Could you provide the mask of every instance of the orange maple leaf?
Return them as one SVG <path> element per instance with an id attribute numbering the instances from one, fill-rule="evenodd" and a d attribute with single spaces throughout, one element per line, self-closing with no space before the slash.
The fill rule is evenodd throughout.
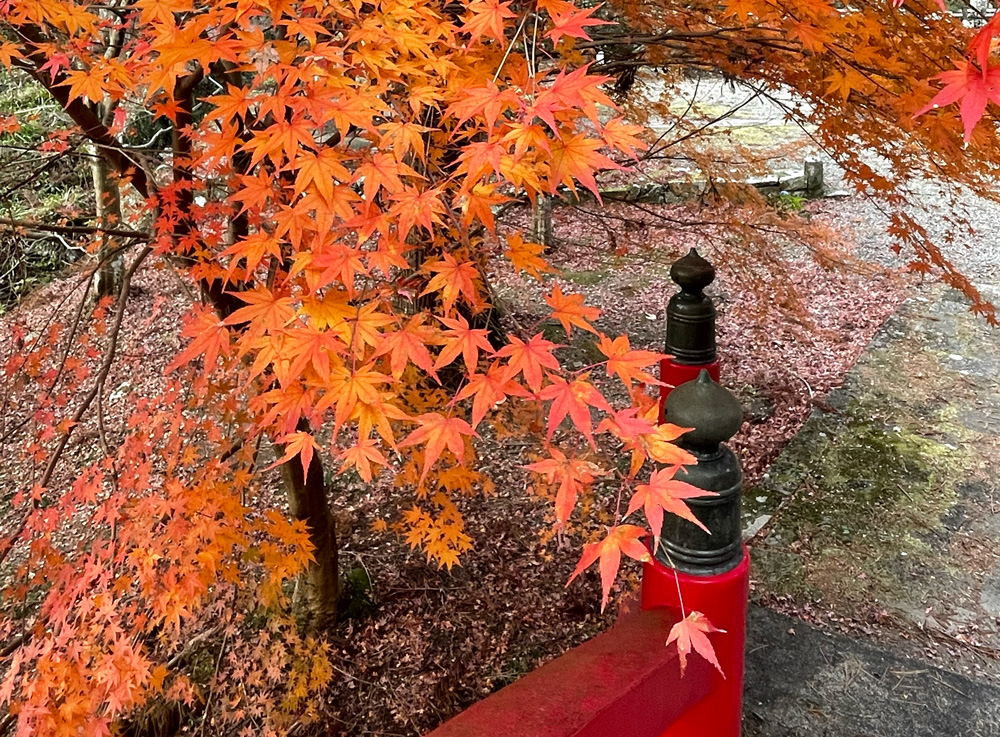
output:
<path id="1" fill-rule="evenodd" d="M 438 378 L 433 359 L 426 345 L 434 332 L 429 326 L 424 325 L 424 314 L 412 317 L 400 331 L 382 334 L 375 353 L 376 357 L 390 353 L 390 370 L 395 379 L 399 379 L 408 363 L 412 363 L 423 370 L 437 382 Z"/>
<path id="2" fill-rule="evenodd" d="M 681 674 L 685 671 L 687 658 L 692 651 L 698 654 L 714 666 L 725 679 L 725 675 L 719 663 L 713 647 L 707 636 L 710 633 L 725 633 L 725 630 L 716 629 L 704 615 L 699 612 L 691 611 L 687 617 L 678 622 L 672 627 L 667 640 L 666 645 L 676 642 L 680 663 Z"/>
<path id="3" fill-rule="evenodd" d="M 387 466 L 387 459 L 378 449 L 376 440 L 372 438 L 365 438 L 352 447 L 347 449 L 341 453 L 340 457 L 343 461 L 340 473 L 346 472 L 349 468 L 354 467 L 365 482 L 371 482 L 373 477 L 372 468 L 372 463 L 382 466 Z"/>
<path id="4" fill-rule="evenodd" d="M 608 602 L 610 591 L 618 572 L 622 553 L 643 563 L 652 559 L 649 550 L 640 540 L 648 531 L 638 526 L 625 524 L 610 527 L 607 535 L 602 541 L 586 545 L 581 558 L 568 581 L 567 586 L 581 573 L 600 558 L 599 567 L 603 594 L 601 611 L 603 612 Z"/>
<path id="5" fill-rule="evenodd" d="M 566 332 L 567 336 L 571 335 L 572 326 L 574 325 L 597 335 L 596 330 L 589 324 L 588 320 L 594 320 L 602 314 L 599 308 L 584 306 L 584 295 L 576 294 L 564 295 L 560 287 L 557 283 L 553 288 L 552 294 L 545 297 L 546 303 L 553 308 L 551 316 L 559 321 Z"/>
<path id="6" fill-rule="evenodd" d="M 683 428 L 667 423 L 656 426 L 653 433 L 641 437 L 642 444 L 651 459 L 660 463 L 671 466 L 678 465 L 690 465 L 696 463 L 697 459 L 692 454 L 676 445 L 672 441 L 692 428 Z"/>
<path id="7" fill-rule="evenodd" d="M 502 358 L 508 358 L 506 379 L 512 379 L 520 373 L 533 391 L 537 392 L 541 389 L 542 379 L 542 369 L 547 368 L 558 371 L 560 367 L 557 359 L 552 355 L 552 351 L 560 346 L 543 338 L 542 333 L 538 333 L 527 342 L 522 341 L 514 335 L 508 335 L 509 343 L 496 354 Z"/>
<path id="8" fill-rule="evenodd" d="M 571 515 L 577 499 L 585 486 L 589 486 L 601 472 L 595 464 L 580 458 L 568 457 L 557 448 L 553 447 L 548 450 L 551 457 L 525 466 L 522 468 L 545 476 L 549 483 L 559 483 L 555 504 L 557 527 L 565 524 Z"/>
<path id="9" fill-rule="evenodd" d="M 520 234 L 515 234 L 508 237 L 508 247 L 504 255 L 509 259 L 516 270 L 530 275 L 539 281 L 543 280 L 541 273 L 555 271 L 541 256 L 545 249 L 543 245 L 530 242 L 525 242 Z"/>
<path id="10" fill-rule="evenodd" d="M 704 490 L 674 478 L 679 467 L 675 466 L 667 469 L 657 469 L 652 473 L 649 483 L 638 485 L 631 499 L 626 516 L 633 513 L 642 505 L 647 520 L 654 535 L 654 550 L 659 541 L 659 532 L 662 528 L 663 516 L 665 511 L 691 522 L 709 534 L 708 528 L 693 514 L 684 499 L 719 495 L 715 492 Z"/>
<path id="11" fill-rule="evenodd" d="M 328 392 L 316 403 L 315 411 L 319 413 L 332 406 L 336 406 L 334 420 L 334 435 L 338 432 L 341 426 L 350 418 L 361 404 L 376 407 L 382 404 L 378 389 L 379 384 L 391 382 L 390 378 L 365 366 L 356 367 L 353 371 L 343 366 L 338 366 L 335 370 L 331 370 L 327 386 Z M 392 438 L 390 433 L 380 432 L 383 438 Z"/>
<path id="12" fill-rule="evenodd" d="M 480 36 L 488 35 L 502 42 L 505 37 L 504 32 L 505 20 L 515 18 L 516 14 L 510 10 L 511 2 L 499 2 L 495 0 L 473 0 L 468 6 L 468 15 L 460 30 L 469 34 L 473 40 L 477 40 Z"/>
<path id="13" fill-rule="evenodd" d="M 578 9 L 574 8 L 564 13 L 552 13 L 552 20 L 553 27 L 544 35 L 555 43 L 565 36 L 590 40 L 589 34 L 583 30 L 585 26 L 608 25 L 609 21 L 591 17 L 603 4 L 599 4 L 585 9 Z"/>
<path id="14" fill-rule="evenodd" d="M 668 357 L 664 354 L 642 350 L 631 350 L 628 336 L 620 336 L 612 340 L 602 334 L 597 345 L 600 351 L 608 358 L 606 370 L 608 376 L 617 375 L 628 389 L 632 387 L 632 381 L 638 381 L 645 384 L 662 385 L 662 383 L 650 374 L 641 369 Z"/>
<path id="15" fill-rule="evenodd" d="M 214 369 L 219 354 L 230 356 L 230 335 L 225 325 L 211 308 L 205 307 L 193 308 L 193 319 L 184 326 L 181 333 L 194 339 L 168 366 L 166 370 L 169 373 L 204 353 L 204 365 L 207 370 Z"/>
<path id="16" fill-rule="evenodd" d="M 506 379 L 506 370 L 500 366 L 499 362 L 495 362 L 485 374 L 470 373 L 468 382 L 456 397 L 456 402 L 472 397 L 473 401 L 472 416 L 472 427 L 477 427 L 486 414 L 509 396 L 531 396 L 516 382 Z"/>
<path id="17" fill-rule="evenodd" d="M 475 371 L 478 364 L 479 351 L 481 350 L 488 354 L 493 354 L 494 350 L 488 339 L 488 331 L 484 329 L 472 329 L 466 319 L 459 314 L 455 319 L 443 318 L 438 318 L 448 329 L 445 333 L 444 346 L 435 363 L 435 368 L 441 368 L 450 364 L 461 354 L 467 369 L 471 373 Z"/>
<path id="18" fill-rule="evenodd" d="M 615 118 L 606 123 L 602 132 L 602 136 L 607 145 L 613 149 L 624 152 L 632 158 L 637 160 L 638 156 L 637 149 L 645 150 L 649 146 L 636 136 L 646 130 L 641 126 L 625 123 L 623 118 Z"/>
<path id="19" fill-rule="evenodd" d="M 430 470 L 446 447 L 451 451 L 460 464 L 463 460 L 465 447 L 462 436 L 478 436 L 474 429 L 463 419 L 455 417 L 447 417 L 435 412 L 422 414 L 416 419 L 420 426 L 398 445 L 404 447 L 426 443 L 424 462 L 420 482 L 422 484 Z"/>
<path id="20" fill-rule="evenodd" d="M 555 140 L 551 144 L 549 187 L 550 193 L 557 194 L 559 184 L 565 184 L 575 193 L 575 182 L 580 182 L 602 202 L 594 174 L 601 170 L 621 168 L 617 163 L 597 151 L 604 146 L 603 141 L 590 138 L 583 132 Z"/>
<path id="21" fill-rule="evenodd" d="M 473 308 L 481 305 L 477 284 L 479 273 L 475 264 L 470 261 L 459 262 L 452 254 L 444 254 L 443 259 L 432 261 L 425 265 L 426 270 L 435 274 L 421 294 L 425 295 L 440 291 L 445 313 L 450 313 L 456 300 L 462 295 Z"/>
<path id="22" fill-rule="evenodd" d="M 650 420 L 638 416 L 639 408 L 631 407 L 626 409 L 609 413 L 609 417 L 603 418 L 597 428 L 597 432 L 607 431 L 621 440 L 630 442 L 638 439 L 644 435 L 652 434 L 655 430 L 655 424 Z"/>
<path id="23" fill-rule="evenodd" d="M 259 288 L 252 291 L 243 291 L 236 294 L 239 299 L 248 305 L 236 310 L 223 321 L 225 325 L 236 325 L 248 322 L 252 323 L 247 333 L 251 337 L 255 337 L 266 331 L 275 332 L 284 327 L 295 319 L 295 312 L 292 306 L 293 300 L 288 297 L 278 297 L 266 288 Z"/>
<path id="24" fill-rule="evenodd" d="M 309 433 L 302 430 L 287 434 L 278 439 L 278 443 L 284 446 L 285 451 L 284 455 L 268 467 L 273 468 L 289 461 L 299 456 L 304 475 L 307 475 L 315 451 L 321 449 L 315 438 Z"/>
<path id="25" fill-rule="evenodd" d="M 334 203 L 334 190 L 337 182 L 350 182 L 353 176 L 342 164 L 342 154 L 331 148 L 325 148 L 317 152 L 307 151 L 301 152 L 296 162 L 297 172 L 295 183 L 295 194 L 301 194 L 310 186 L 314 186 L 327 203 Z"/>

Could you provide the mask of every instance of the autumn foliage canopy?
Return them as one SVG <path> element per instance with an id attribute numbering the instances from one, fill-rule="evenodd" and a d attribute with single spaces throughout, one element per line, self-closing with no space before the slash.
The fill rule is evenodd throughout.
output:
<path id="1" fill-rule="evenodd" d="M 689 67 L 709 68 L 767 87 L 785 83 L 812 103 L 810 122 L 859 190 L 888 196 L 895 235 L 913 249 L 918 268 L 939 268 L 956 285 L 974 292 L 905 210 L 907 180 L 931 171 L 984 190 L 997 150 L 993 125 L 976 125 L 996 93 L 992 21 L 962 57 L 970 33 L 932 4 L 864 2 L 844 10 L 825 0 L 647 4 L 634 0 L 598 9 L 560 0 L 140 0 L 100 4 L 74 0 L 0 0 L 0 63 L 26 72 L 52 92 L 75 125 L 49 137 L 50 151 L 88 140 L 110 163 L 127 204 L 121 222 L 96 224 L 94 238 L 126 258 L 118 296 L 59 314 L 45 327 L 19 331 L 2 371 L 7 393 L 29 391 L 35 404 L 4 425 L 4 441 L 30 470 L 13 493 L 0 547 L 5 580 L 0 631 L 8 642 L 0 694 L 20 735 L 103 735 L 119 731 L 137 711 L 163 702 L 199 706 L 219 733 L 279 733 L 315 715 L 314 699 L 333 675 L 324 638 L 337 595 L 336 542 L 325 489 L 338 474 L 392 478 L 400 501 L 378 524 L 449 569 L 473 543 L 455 503 L 458 496 L 489 492 L 491 481 L 475 464 L 477 439 L 541 416 L 528 478 L 552 503 L 554 528 L 583 549 L 575 576 L 597 562 L 606 605 L 623 556 L 644 560 L 665 513 L 691 517 L 683 501 L 698 491 L 673 477 L 693 457 L 675 444 L 685 428 L 656 424 L 652 368 L 662 356 L 594 328 L 601 311 L 560 286 L 541 246 L 522 233 L 498 231 L 496 215 L 511 203 L 599 190 L 597 176 L 635 162 L 650 145 L 609 95 L 632 62 L 676 74 Z M 125 435 L 112 445 L 101 431 L 96 455 L 74 465 L 65 454 L 83 417 L 100 409 L 132 278 L 140 267 L 172 271 L 201 292 L 181 327 L 184 338 L 156 395 L 133 397 Z M 570 340 L 588 333 L 601 359 L 581 368 L 564 366 L 563 347 L 540 325 L 502 319 L 489 278 L 501 263 L 545 284 L 548 316 Z M 225 638 L 228 656 L 199 677 L 185 645 L 204 637 Z M 671 640 L 709 653 L 710 624 L 693 612 Z M 158 159 L 129 144 L 141 127 L 168 130 L 170 149 Z M 593 514 L 590 500 L 597 486 L 618 498 L 610 520 Z M 891 163 L 877 172 L 849 135 Z M 282 469 L 288 501 L 274 500 L 274 466 Z"/>

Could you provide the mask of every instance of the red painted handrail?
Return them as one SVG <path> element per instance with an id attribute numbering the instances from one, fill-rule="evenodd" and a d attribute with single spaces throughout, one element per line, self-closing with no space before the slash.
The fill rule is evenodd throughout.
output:
<path id="1" fill-rule="evenodd" d="M 664 646 L 670 629 L 680 616 L 674 609 L 653 609 L 623 618 L 617 625 L 474 705 L 431 733 L 430 737 L 658 737 L 685 712 L 711 692 L 714 681 L 711 666 L 696 656 L 690 657 L 682 678 L 676 648 Z"/>
<path id="2" fill-rule="evenodd" d="M 711 693 L 682 715 L 664 731 L 662 737 L 740 737 L 741 731 L 750 558 L 744 547 L 743 559 L 736 568 L 718 575 L 698 576 L 676 571 L 654 560 L 644 564 L 641 599 L 643 609 L 678 606 L 680 595 L 687 610 L 700 611 L 716 628 L 726 631 L 709 635 L 724 676 L 712 671 L 713 684 Z M 688 659 L 689 665 L 701 657 L 693 653 Z"/>

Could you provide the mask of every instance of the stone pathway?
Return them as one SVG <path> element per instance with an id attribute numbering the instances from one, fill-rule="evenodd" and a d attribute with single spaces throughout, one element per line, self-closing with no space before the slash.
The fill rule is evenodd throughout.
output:
<path id="1" fill-rule="evenodd" d="M 745 521 L 753 562 L 753 598 L 758 604 L 804 619 L 826 632 L 844 633 L 823 645 L 825 635 L 799 620 L 775 620 L 777 613 L 757 612 L 751 619 L 748 674 L 748 715 L 756 714 L 758 726 L 748 725 L 749 735 L 1000 735 L 1000 400 L 1000 334 L 970 313 L 965 299 L 952 290 L 937 286 L 919 291 L 892 317 L 844 382 L 812 416 L 760 485 L 745 492 Z M 803 637 L 777 637 L 781 628 L 810 633 Z M 894 704 L 901 697 L 912 703 L 904 716 Z M 820 664 L 818 652 L 836 654 Z M 796 671 L 816 666 L 807 676 Z M 1000 299 L 999 289 L 986 296 Z"/>
<path id="2" fill-rule="evenodd" d="M 766 609 L 752 608 L 749 619 L 750 639 L 744 709 L 744 737 L 997 737 L 1000 733 L 1000 689 L 992 685 L 948 672 L 841 635 L 836 635 Z"/>

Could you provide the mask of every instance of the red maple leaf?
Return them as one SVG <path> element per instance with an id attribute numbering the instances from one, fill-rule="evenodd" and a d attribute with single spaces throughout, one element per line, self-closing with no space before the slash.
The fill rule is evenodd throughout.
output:
<path id="1" fill-rule="evenodd" d="M 668 635 L 667 646 L 676 641 L 682 675 L 686 666 L 687 655 L 694 651 L 714 666 L 725 677 L 714 650 L 708 638 L 708 633 L 725 633 L 725 630 L 716 629 L 704 615 L 699 612 L 691 611 L 688 616 L 675 624 Z"/>
<path id="2" fill-rule="evenodd" d="M 599 567 L 603 594 L 601 611 L 604 610 L 608 602 L 611 587 L 619 569 L 622 553 L 641 562 L 649 561 L 651 557 L 648 548 L 639 540 L 648 533 L 641 527 L 625 524 L 609 528 L 607 536 L 601 541 L 587 545 L 579 562 L 568 581 L 567 586 L 581 573 L 599 558 Z"/>
<path id="3" fill-rule="evenodd" d="M 966 59 L 958 64 L 956 69 L 943 72 L 935 77 L 946 84 L 927 105 L 916 112 L 913 117 L 918 117 L 933 109 L 952 104 L 961 101 L 961 117 L 964 128 L 964 137 L 967 142 L 971 139 L 972 130 L 984 115 L 988 102 L 1000 103 L 1000 65 L 988 67 L 982 70 Z"/>
<path id="4" fill-rule="evenodd" d="M 602 5 L 598 5 L 585 9 L 575 9 L 565 13 L 552 13 L 553 28 L 544 35 L 557 43 L 562 36 L 591 40 L 584 28 L 585 26 L 608 25 L 609 21 L 591 17 Z"/>
<path id="5" fill-rule="evenodd" d="M 552 399 L 552 404 L 550 410 L 546 440 L 550 441 L 555 430 L 568 413 L 574 426 L 586 436 L 592 447 L 594 443 L 590 406 L 595 407 L 609 413 L 614 411 L 601 393 L 585 379 L 589 376 L 585 374 L 570 382 L 556 376 L 550 377 L 553 383 L 543 389 L 539 395 L 543 399 Z"/>

